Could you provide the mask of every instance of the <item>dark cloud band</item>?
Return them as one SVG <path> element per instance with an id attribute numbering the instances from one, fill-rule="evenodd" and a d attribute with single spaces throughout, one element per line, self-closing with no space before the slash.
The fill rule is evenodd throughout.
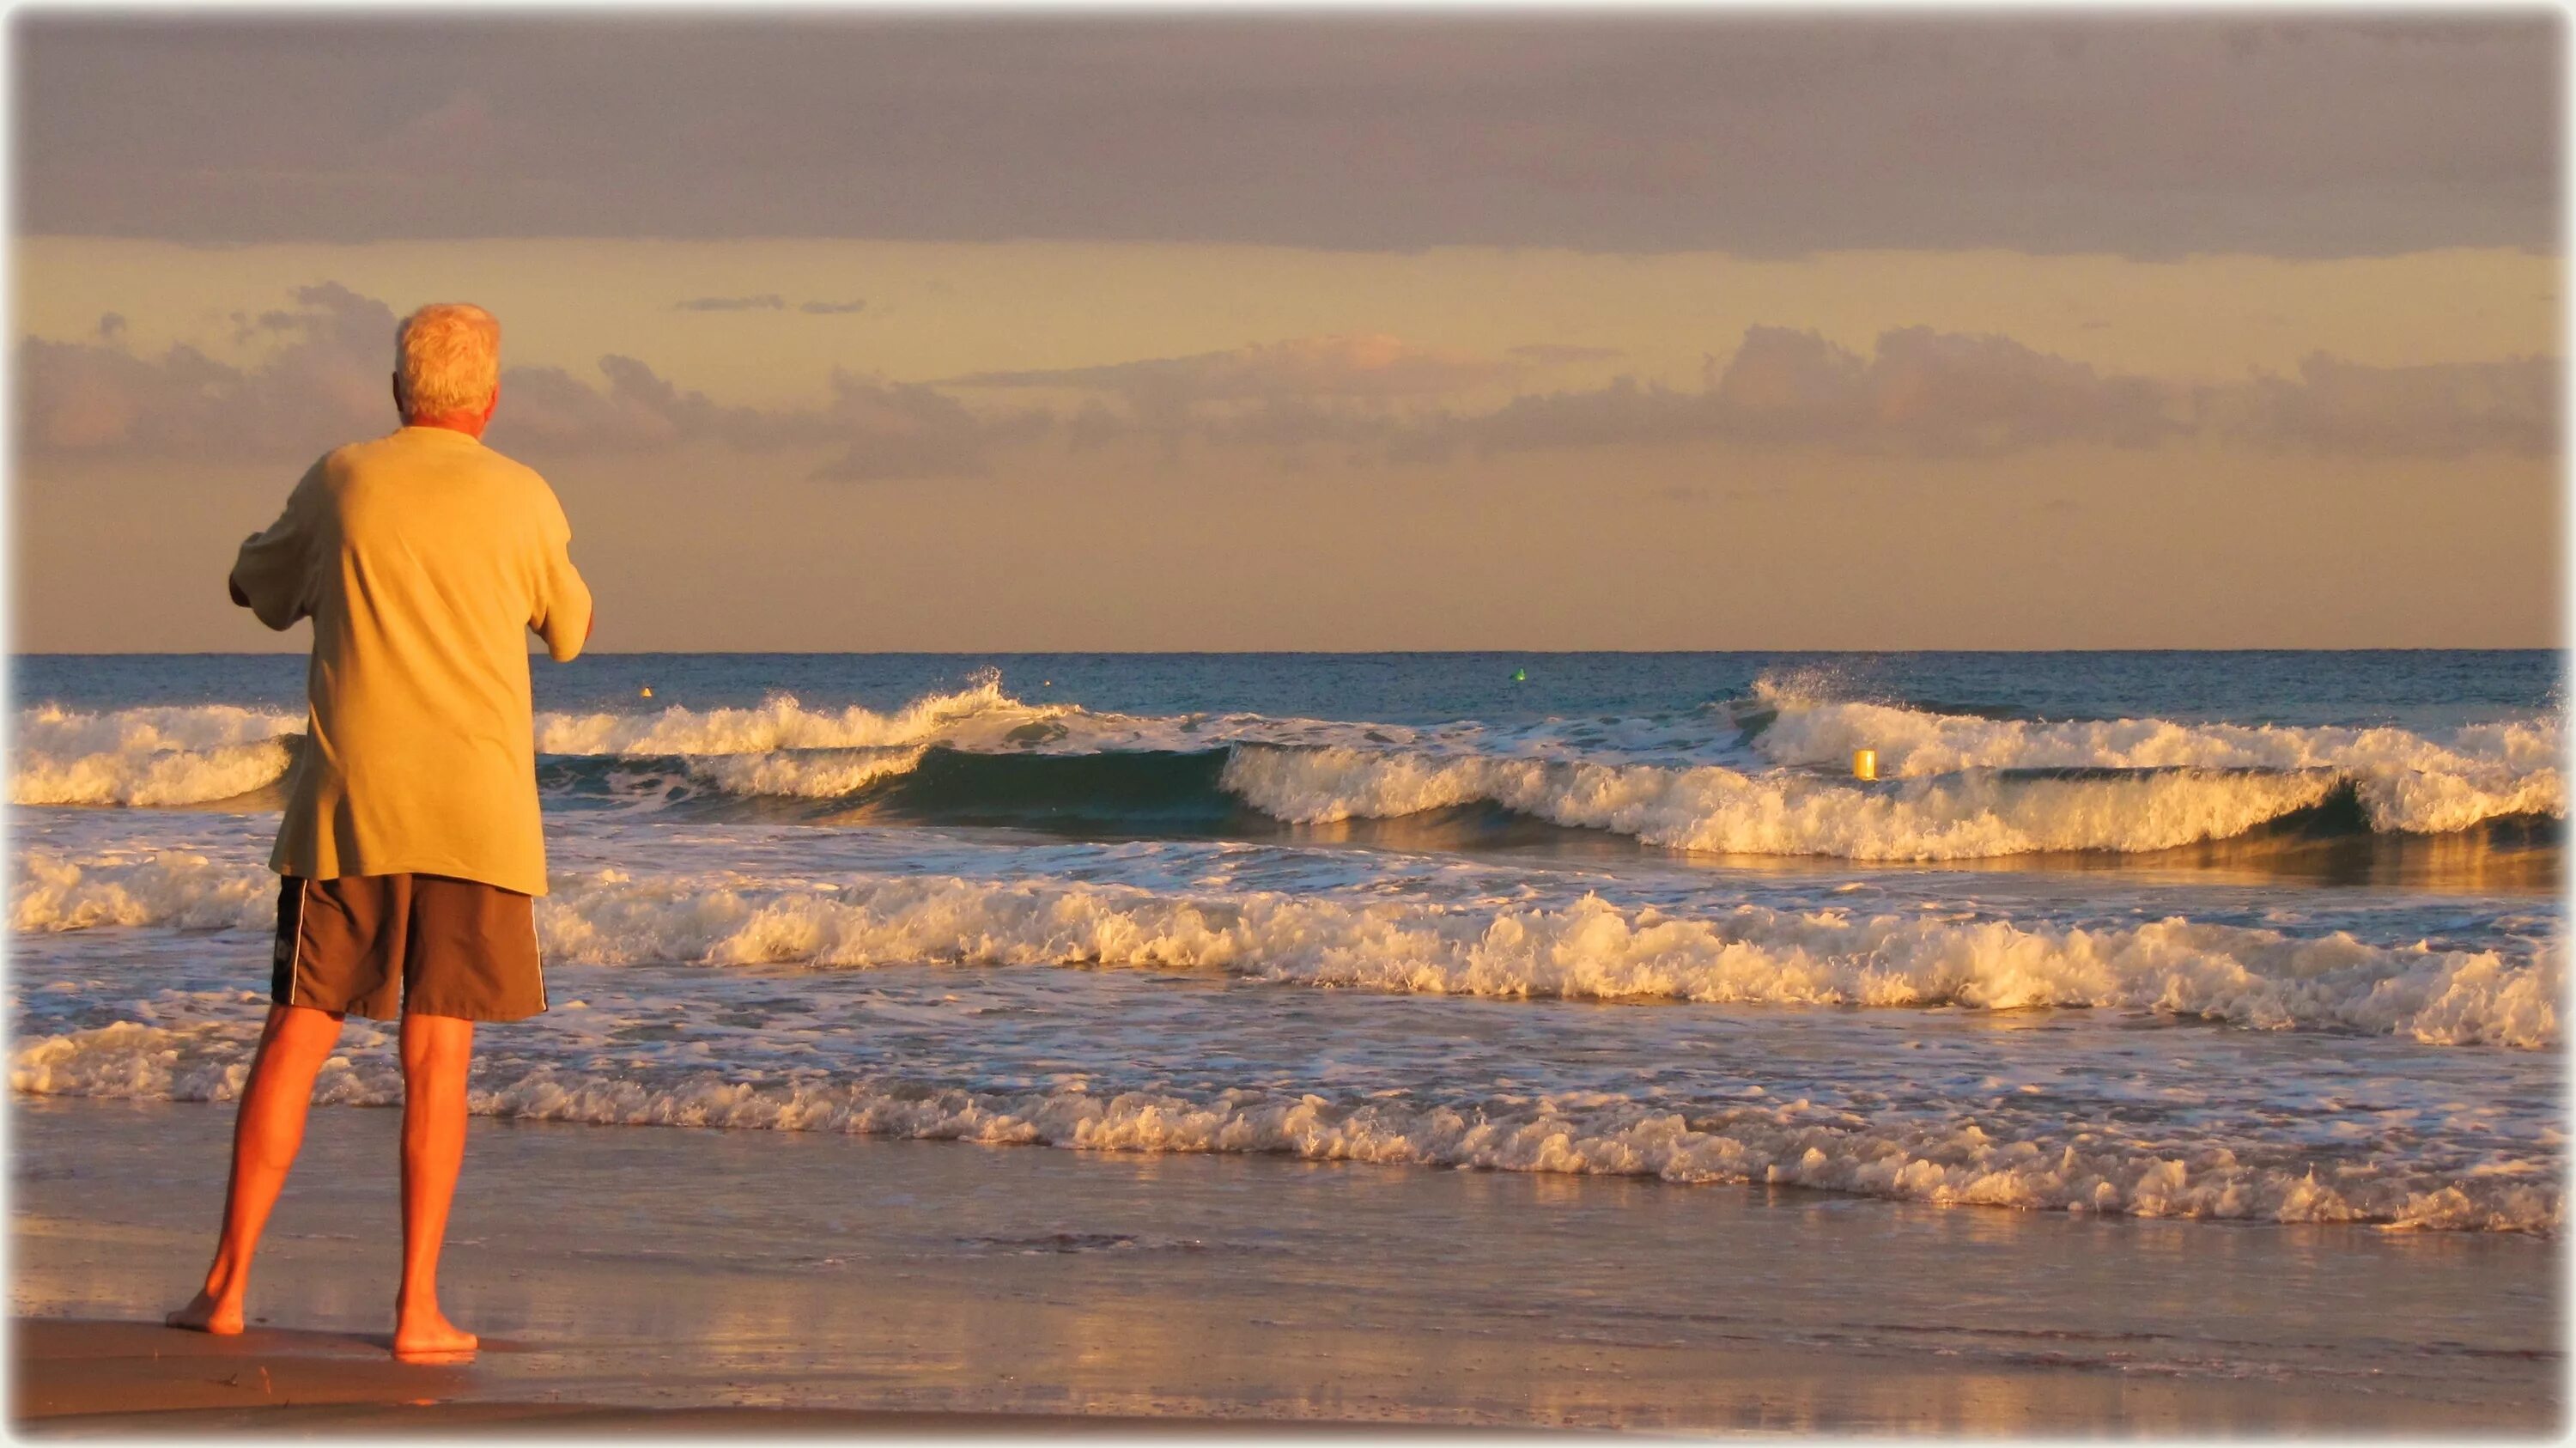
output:
<path id="1" fill-rule="evenodd" d="M 2560 17 L 2535 9 L 2459 16 L 1692 14 L 928 18 L 896 15 L 738 18 L 24 15 L 17 23 L 20 231 L 232 242 L 543 236 L 1136 240 L 1398 249 L 1454 244 L 1776 255 L 1865 248 L 2354 256 L 2475 245 L 2558 244 Z"/>

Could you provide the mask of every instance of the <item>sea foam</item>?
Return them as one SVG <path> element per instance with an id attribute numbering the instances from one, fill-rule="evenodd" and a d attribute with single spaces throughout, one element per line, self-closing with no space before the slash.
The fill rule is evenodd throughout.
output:
<path id="1" fill-rule="evenodd" d="M 912 771 L 918 764 L 924 748 L 895 745 L 685 756 L 684 769 L 694 781 L 730 795 L 826 799 L 848 796 L 878 781 Z"/>
<path id="2" fill-rule="evenodd" d="M 1095 883 L 872 874 L 782 886 L 724 872 L 636 877 L 614 869 L 557 875 L 536 916 L 547 959 L 582 964 L 800 965 L 821 970 L 929 963 L 1209 970 L 1297 985 L 1489 997 L 1994 1010 L 2058 1007 L 2117 1009 L 2270 1030 L 2319 1029 L 2390 1035 L 2434 1045 L 2549 1049 L 2557 1045 L 2565 950 L 2553 939 L 2522 952 L 2387 948 L 2339 932 L 2315 937 L 2173 918 L 2095 930 L 1930 913 L 1783 910 L 1753 905 L 1686 916 L 1587 896 L 1559 907 L 1381 901 L 1260 891 L 1198 895 Z M 247 864 L 223 868 L 184 854 L 88 863 L 33 853 L 22 857 L 12 895 L 12 928 L 24 932 L 141 925 L 263 927 L 273 877 Z"/>
<path id="3" fill-rule="evenodd" d="M 1670 848 L 1705 852 L 1933 861 L 2060 851 L 2148 852 L 2232 837 L 2346 796 L 2375 831 L 2437 834 L 2471 830 L 2493 819 L 2566 817 L 2561 726 L 2554 716 L 2467 726 L 2437 738 L 2397 728 L 2300 728 L 2133 719 L 2055 723 L 1980 718 L 1877 703 L 1816 701 L 1766 682 L 1752 699 L 1696 719 L 1538 721 L 1495 730 L 1468 722 L 1429 728 L 1240 715 L 1133 717 L 1017 701 L 989 674 L 959 691 L 926 696 L 896 711 L 812 710 L 783 695 L 755 708 L 538 715 L 534 729 L 541 754 L 592 760 L 658 758 L 716 795 L 834 799 L 886 783 L 917 767 L 926 750 L 1061 756 L 1159 750 L 1222 756 L 1221 788 L 1258 811 L 1295 824 L 1396 817 L 1481 801 L 1562 825 L 1611 831 Z M 11 795 L 21 805 L 181 805 L 235 798 L 284 774 L 299 718 L 221 705 L 79 713 L 48 704 L 19 713 Z M 1883 779 L 1857 782 L 1845 773 L 1851 750 L 1876 749 Z"/>
<path id="4" fill-rule="evenodd" d="M 855 706 L 837 711 L 807 709 L 791 696 L 775 696 L 757 708 L 724 708 L 700 711 L 674 706 L 651 713 L 542 713 L 535 718 L 536 746 L 540 753 L 567 755 L 753 755 L 786 750 L 843 750 L 918 745 L 936 740 L 967 748 L 1008 746 L 1010 731 L 1035 725 L 1044 734 L 1046 723 L 1070 712 L 1069 706 L 1025 704 L 1003 692 L 998 675 L 987 673 L 960 691 L 926 696 L 890 714 Z"/>
<path id="5" fill-rule="evenodd" d="M 18 711 L 12 742 L 11 802 L 26 805 L 97 805 L 164 806 L 201 803 L 245 794 L 280 778 L 291 762 L 287 740 L 305 726 L 302 716 L 228 706 L 175 706 L 132 708 L 101 713 L 71 710 L 50 703 Z"/>
<path id="6" fill-rule="evenodd" d="M 265 929 L 274 921 L 278 878 L 264 869 L 217 862 L 200 853 L 183 850 L 136 851 L 75 861 L 56 851 L 20 851 L 11 879 L 10 928 L 19 933 L 46 933 L 114 926 L 155 926 L 180 929 Z"/>
<path id="7" fill-rule="evenodd" d="M 1158 1153 L 1275 1153 L 1315 1160 L 1787 1185 L 1929 1203 L 2171 1217 L 2383 1224 L 2390 1227 L 2554 1233 L 2562 1222 L 2563 1191 L 2556 1181 L 2524 1172 L 2429 1171 L 2389 1161 L 2327 1166 L 2212 1144 L 2174 1148 L 2074 1122 L 2029 1138 L 1992 1134 L 1972 1117 L 1873 1116 L 1796 1101 L 1754 1101 L 1684 1113 L 1636 1102 L 1550 1097 L 1506 1103 L 1354 1100 L 1253 1088 L 1094 1094 L 1075 1085 L 1004 1093 L 893 1079 L 758 1081 L 731 1078 L 722 1068 L 640 1078 L 635 1072 L 547 1064 L 478 1072 L 469 1107 L 484 1116 L 604 1124 L 793 1130 Z M 11 1087 L 20 1093 L 163 1100 L 236 1099 L 257 1037 L 253 1019 L 168 1026 L 129 1021 L 20 1042 L 11 1054 Z M 324 1066 L 315 1099 L 328 1104 L 387 1106 L 400 1101 L 399 1073 L 384 1031 Z"/>
<path id="8" fill-rule="evenodd" d="M 1718 765 L 1597 764 L 1340 748 L 1286 749 L 1237 747 L 1225 770 L 1225 784 L 1258 810 L 1297 823 L 1391 817 L 1484 800 L 1558 824 L 1606 830 L 1673 848 L 1721 853 L 1823 855 L 1857 859 L 1924 860 L 1979 858 L 2047 851 L 2149 851 L 2233 836 L 2281 816 L 2323 803 L 2339 783 L 2331 772 L 2216 774 L 2199 771 L 2140 772 L 2117 777 L 2006 778 L 1990 770 L 1871 786 L 1807 773 L 1750 774 Z"/>
<path id="9" fill-rule="evenodd" d="M 600 965 L 658 961 L 851 967 L 930 961 L 996 965 L 1085 965 L 1216 970 L 1294 984 L 1497 997 L 2014 1010 L 2047 1006 L 2127 1009 L 2269 1029 L 2333 1029 L 2402 1036 L 2424 1043 L 2546 1049 L 2557 1044 L 2564 950 L 2548 941 L 2531 955 L 2375 947 L 2339 933 L 2313 939 L 2176 918 L 2095 931 L 1910 914 L 1787 911 L 1748 905 L 1699 917 L 1617 906 L 1592 895 L 1562 908 L 1421 905 L 1259 892 L 1198 898 L 1086 883 L 979 881 L 937 876 L 851 876 L 824 890 L 742 890 L 719 880 L 634 879 L 609 871 L 559 883 L 539 928 L 552 957 Z"/>
<path id="10" fill-rule="evenodd" d="M 2565 818 L 2564 730 L 2557 716 L 2463 726 L 2437 739 L 2399 728 L 2303 727 L 2179 722 L 2155 718 L 2062 722 L 1990 719 L 1873 703 L 1814 701 L 1766 681 L 1755 693 L 1778 714 L 1754 739 L 1760 753 L 1778 765 L 1840 767 L 1860 748 L 1876 750 L 1879 770 L 1890 777 L 1928 778 L 1981 769 L 2079 769 L 2241 771 L 2321 774 L 2351 781 L 2377 829 L 2429 833 L 2455 832 L 2490 818 L 2520 814 Z"/>

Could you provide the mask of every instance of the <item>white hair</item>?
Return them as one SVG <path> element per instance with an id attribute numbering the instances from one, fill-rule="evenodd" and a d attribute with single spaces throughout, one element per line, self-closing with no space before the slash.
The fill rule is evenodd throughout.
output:
<path id="1" fill-rule="evenodd" d="M 396 370 L 404 420 L 478 410 L 489 403 L 498 387 L 500 326 L 495 318 L 480 307 L 459 303 L 435 303 L 418 308 L 399 324 L 396 342 Z"/>

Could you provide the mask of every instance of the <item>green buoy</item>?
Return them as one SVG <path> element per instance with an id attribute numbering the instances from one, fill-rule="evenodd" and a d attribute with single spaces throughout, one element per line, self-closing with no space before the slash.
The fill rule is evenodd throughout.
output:
<path id="1" fill-rule="evenodd" d="M 1512 677 L 1514 682 L 1526 682 L 1527 676 L 1525 668 L 1516 668 Z"/>

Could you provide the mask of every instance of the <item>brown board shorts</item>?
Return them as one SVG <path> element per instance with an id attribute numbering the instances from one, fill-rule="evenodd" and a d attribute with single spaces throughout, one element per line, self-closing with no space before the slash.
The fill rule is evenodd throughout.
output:
<path id="1" fill-rule="evenodd" d="M 491 1022 L 521 1020 L 548 1008 L 530 896 L 483 882 L 429 874 L 392 874 L 316 880 L 283 876 L 273 957 L 272 1000 L 277 1003 L 388 1020 L 407 1012 Z"/>

